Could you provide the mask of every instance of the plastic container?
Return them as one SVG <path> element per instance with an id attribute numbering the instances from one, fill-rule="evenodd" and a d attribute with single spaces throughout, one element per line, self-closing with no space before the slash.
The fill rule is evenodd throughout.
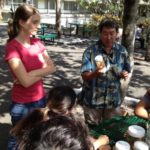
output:
<path id="1" fill-rule="evenodd" d="M 149 150 L 149 148 L 148 144 L 144 143 L 146 142 L 140 141 L 136 141 L 135 143 L 134 141 L 133 150 Z"/>
<path id="2" fill-rule="evenodd" d="M 146 139 L 145 137 L 146 143 L 150 145 L 150 125 L 148 125 L 146 135 Z"/>
<path id="3" fill-rule="evenodd" d="M 127 140 L 132 146 L 135 141 L 140 141 L 144 140 L 145 133 L 145 129 L 143 127 L 136 125 L 132 125 L 128 127 L 127 134 Z"/>
<path id="4" fill-rule="evenodd" d="M 97 68 L 103 68 L 102 71 L 104 74 L 106 71 L 106 69 L 104 61 L 102 55 L 98 55 L 95 57 L 95 61 Z"/>
<path id="5" fill-rule="evenodd" d="M 130 144 L 128 142 L 124 141 L 117 141 L 115 145 L 114 150 L 130 150 Z"/>

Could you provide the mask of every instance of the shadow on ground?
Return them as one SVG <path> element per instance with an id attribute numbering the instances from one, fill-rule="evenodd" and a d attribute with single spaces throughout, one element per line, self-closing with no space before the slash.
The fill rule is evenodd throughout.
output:
<path id="1" fill-rule="evenodd" d="M 1 133 L 0 140 L 0 147 L 1 147 L 0 149 L 5 150 L 6 148 L 8 137 L 8 133 L 11 126 L 10 124 L 9 109 L 11 98 L 10 93 L 12 92 L 10 92 L 12 84 L 10 78 L 11 80 L 11 76 L 7 66 L 5 62 L 4 61 L 4 47 L 2 46 L 0 46 L 0 65 L 1 63 L 0 72 L 0 86 L 1 84 L 0 89 L 0 129 Z"/>
<path id="2" fill-rule="evenodd" d="M 0 145 L 1 149 L 0 147 L 1 150 L 6 150 L 7 148 L 7 144 L 10 127 L 10 124 L 2 123 L 4 124 L 0 123 L 0 129 L 1 133 L 0 140 Z"/>
<path id="3" fill-rule="evenodd" d="M 135 56 L 134 70 L 133 73 L 129 87 L 128 91 L 128 95 L 135 98 L 139 98 L 138 99 L 142 97 L 146 91 L 150 86 L 149 83 L 150 85 L 150 63 L 145 61 L 144 60 L 144 55 L 145 57 L 144 51 L 138 50 L 140 51 L 136 51 Z"/>
<path id="4" fill-rule="evenodd" d="M 77 88 L 81 87 L 82 81 L 80 75 L 80 70 L 81 58 L 82 52 L 63 52 L 59 52 L 49 51 L 49 54 L 54 62 L 54 63 L 56 67 L 56 72 L 54 74 L 47 76 L 44 80 L 44 84 L 47 89 L 48 89 L 55 86 L 60 85 L 69 85 L 73 87 L 73 88 Z"/>

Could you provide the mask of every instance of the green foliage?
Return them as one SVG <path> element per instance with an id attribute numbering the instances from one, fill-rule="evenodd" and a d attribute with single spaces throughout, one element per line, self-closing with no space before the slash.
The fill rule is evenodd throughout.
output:
<path id="1" fill-rule="evenodd" d="M 116 20 L 120 27 L 122 27 L 122 19 L 117 16 L 109 15 L 110 14 L 106 15 L 103 15 L 93 14 L 89 21 L 89 22 L 86 26 L 91 29 L 93 29 L 91 30 L 97 32 L 98 30 L 98 26 L 102 19 L 107 18 L 114 18 L 112 19 Z"/>
<path id="2" fill-rule="evenodd" d="M 144 26 L 146 28 L 148 28 L 150 25 L 150 20 L 146 18 L 147 19 L 139 20 L 137 23 L 137 25 L 141 25 L 140 24 Z"/>
<path id="3" fill-rule="evenodd" d="M 92 13 L 103 15 L 106 14 L 110 14 L 118 16 L 122 16 L 123 14 L 122 15 L 123 11 L 123 0 L 106 0 L 108 1 L 102 0 L 77 0 L 77 1 L 79 4 L 81 6 L 87 10 Z"/>

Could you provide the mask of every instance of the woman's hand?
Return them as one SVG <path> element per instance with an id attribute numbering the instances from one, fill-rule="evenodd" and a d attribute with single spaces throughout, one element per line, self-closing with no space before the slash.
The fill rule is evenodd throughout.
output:
<path id="1" fill-rule="evenodd" d="M 93 144 L 95 149 L 97 149 L 104 145 L 110 144 L 109 143 L 109 137 L 106 135 L 102 135 L 97 139 L 95 140 Z"/>
<path id="2" fill-rule="evenodd" d="M 100 144 L 100 146 L 109 144 L 109 137 L 106 135 L 101 135 L 97 140 Z"/>
<path id="3" fill-rule="evenodd" d="M 42 55 L 45 62 L 44 68 L 45 67 L 52 66 L 50 67 L 54 66 L 53 62 L 48 55 L 44 53 L 43 55 Z"/>
<path id="4" fill-rule="evenodd" d="M 20 84 L 24 87 L 27 88 L 29 87 L 38 81 L 42 79 L 42 77 L 43 77 L 54 72 L 55 71 L 55 67 L 52 61 L 46 52 L 42 55 L 44 55 L 43 59 L 44 58 L 46 62 L 44 63 L 46 64 L 45 67 L 33 70 L 32 70 L 29 72 L 28 73 L 23 63 L 20 59 L 16 58 L 13 58 L 8 61 L 10 67 L 16 77 L 16 80 L 14 80 L 15 85 L 16 84 Z"/>
<path id="5" fill-rule="evenodd" d="M 20 84 L 19 80 L 17 79 L 16 79 L 12 82 L 15 84 Z"/>

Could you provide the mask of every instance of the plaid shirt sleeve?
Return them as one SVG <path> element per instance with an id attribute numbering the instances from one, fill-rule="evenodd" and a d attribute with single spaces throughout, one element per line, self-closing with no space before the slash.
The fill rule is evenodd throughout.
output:
<path id="1" fill-rule="evenodd" d="M 88 71 L 86 72 L 91 72 L 92 68 L 91 55 L 91 53 L 90 48 L 87 48 L 84 52 L 82 58 L 82 63 L 80 72 L 82 73 Z"/>

